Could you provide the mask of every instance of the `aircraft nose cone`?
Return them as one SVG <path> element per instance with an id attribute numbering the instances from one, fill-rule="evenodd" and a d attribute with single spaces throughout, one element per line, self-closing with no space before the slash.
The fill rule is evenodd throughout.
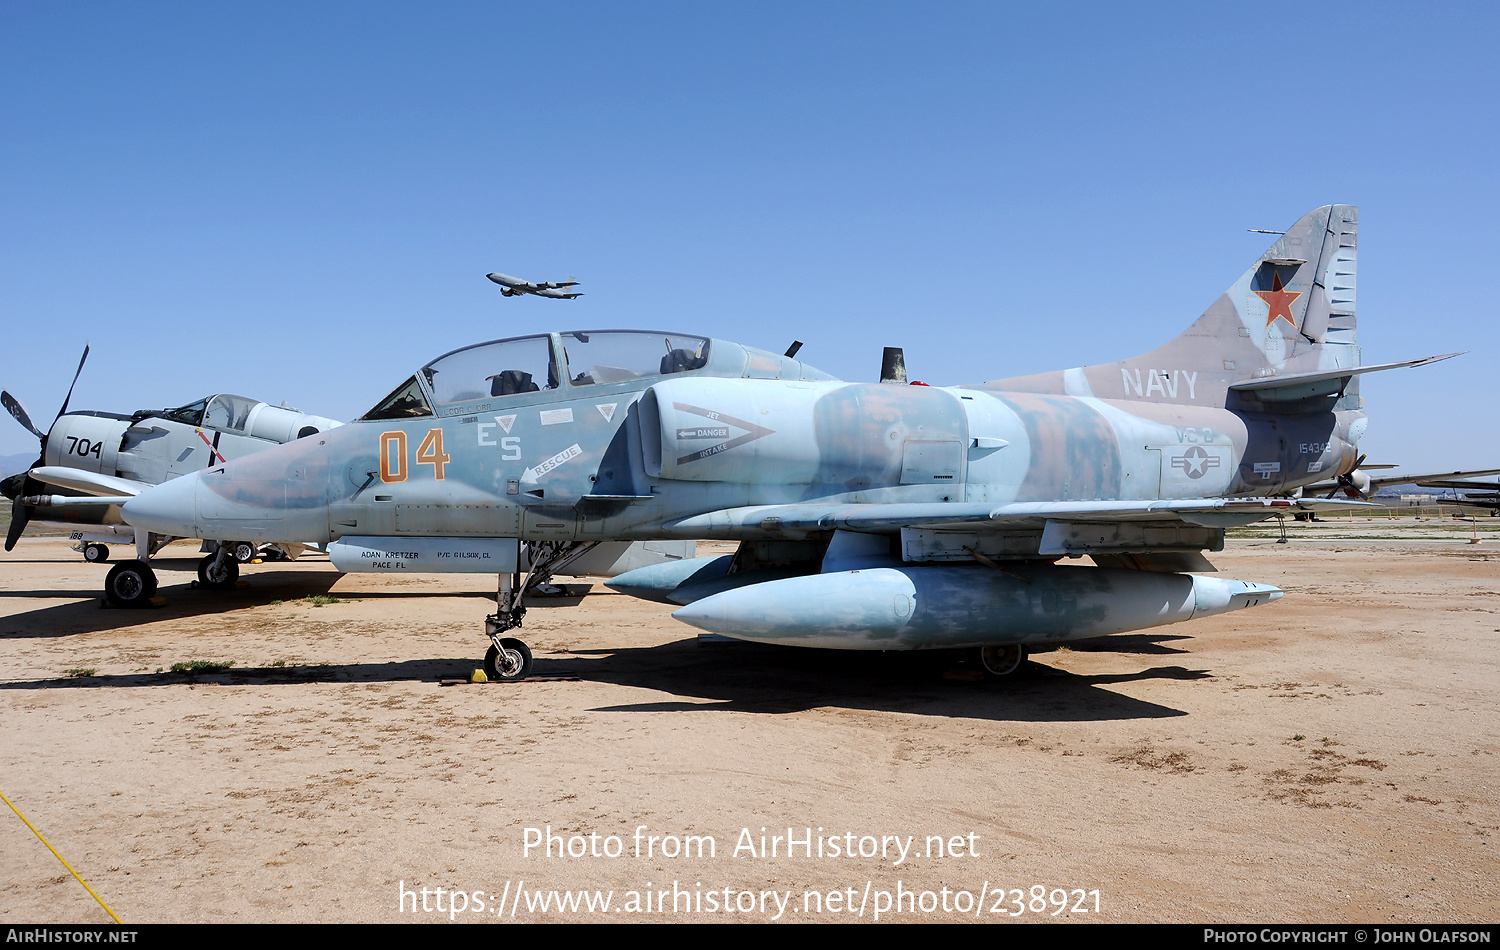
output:
<path id="1" fill-rule="evenodd" d="M 193 524 L 197 513 L 197 493 L 201 477 L 200 473 L 192 473 L 166 482 L 148 489 L 124 504 L 121 509 L 122 518 L 133 527 L 140 528 L 159 534 L 182 537 L 198 536 Z"/>

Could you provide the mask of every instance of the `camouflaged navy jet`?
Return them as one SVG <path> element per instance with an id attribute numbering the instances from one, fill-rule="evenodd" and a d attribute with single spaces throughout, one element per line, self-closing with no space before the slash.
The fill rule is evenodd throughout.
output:
<path id="1" fill-rule="evenodd" d="M 840 381 L 792 357 L 688 334 L 614 330 L 555 333 L 489 342 L 446 353 L 424 366 L 353 424 L 168 483 L 124 504 L 124 519 L 139 528 L 178 536 L 328 539 L 333 557 L 400 568 L 445 562 L 499 575 L 498 610 L 486 620 L 489 674 L 514 679 L 530 669 L 530 651 L 515 637 L 529 588 L 604 540 L 726 539 L 740 542 L 735 554 L 651 566 L 613 579 L 613 589 L 682 605 L 673 616 L 705 630 L 751 641 L 854 650 L 974 649 L 986 670 L 999 676 L 1018 668 L 1029 647 L 1182 621 L 1273 601 L 1282 593 L 1274 586 L 1187 574 L 1214 569 L 1201 552 L 1222 550 L 1226 528 L 1295 512 L 1361 502 L 1294 497 L 1301 486 L 1351 471 L 1366 423 L 1357 385 L 1360 374 L 1424 361 L 1361 367 L 1355 320 L 1356 210 L 1332 205 L 1300 219 L 1183 334 L 1160 348 L 1120 362 L 950 388 Z M 518 573 L 522 546 L 531 559 L 529 576 Z M 1059 565 L 1088 554 L 1097 567 Z"/>

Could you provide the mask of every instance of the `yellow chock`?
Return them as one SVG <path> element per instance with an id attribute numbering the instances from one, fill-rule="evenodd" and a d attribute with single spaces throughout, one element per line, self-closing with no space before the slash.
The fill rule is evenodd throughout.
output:
<path id="1" fill-rule="evenodd" d="M 484 684 L 488 682 L 488 678 L 482 669 L 476 668 L 472 672 L 469 679 L 469 684 Z"/>

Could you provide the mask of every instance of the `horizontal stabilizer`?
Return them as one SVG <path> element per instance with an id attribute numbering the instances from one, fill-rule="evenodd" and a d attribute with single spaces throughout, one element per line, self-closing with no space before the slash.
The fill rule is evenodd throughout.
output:
<path id="1" fill-rule="evenodd" d="M 1233 391 L 1254 392 L 1262 397 L 1282 400 L 1338 394 L 1353 376 L 1384 370 L 1425 365 L 1461 355 L 1468 351 L 1462 351 L 1414 360 L 1334 369 L 1280 376 L 1269 376 L 1233 383 L 1228 388 Z"/>

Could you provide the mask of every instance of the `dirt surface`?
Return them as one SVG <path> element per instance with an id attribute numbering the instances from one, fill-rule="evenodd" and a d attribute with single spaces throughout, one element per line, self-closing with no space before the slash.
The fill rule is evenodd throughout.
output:
<path id="1" fill-rule="evenodd" d="M 87 565 L 60 540 L 24 540 L 0 565 L 0 789 L 125 922 L 177 921 L 654 920 L 994 920 L 1010 914 L 1084 921 L 1470 922 L 1500 920 L 1496 736 L 1500 698 L 1500 543 L 1412 539 L 1383 524 L 1352 541 L 1310 530 L 1288 545 L 1242 539 L 1212 558 L 1224 575 L 1283 586 L 1281 602 L 1233 614 L 1087 642 L 1034 657 L 1018 678 L 994 684 L 948 655 L 830 653 L 732 643 L 701 644 L 662 607 L 595 588 L 587 596 L 535 601 L 525 625 L 540 677 L 519 684 L 441 685 L 479 666 L 489 577 L 338 576 L 324 559 L 248 567 L 246 588 L 221 594 L 189 588 L 196 554 L 177 544 L 157 562 L 166 607 L 132 612 L 99 608 L 104 566 Z M 109 922 L 104 911 L 9 809 L 0 809 L 0 922 Z M 173 663 L 234 662 L 222 673 L 172 673 Z M 557 910 L 559 900 L 594 899 L 596 910 Z"/>

